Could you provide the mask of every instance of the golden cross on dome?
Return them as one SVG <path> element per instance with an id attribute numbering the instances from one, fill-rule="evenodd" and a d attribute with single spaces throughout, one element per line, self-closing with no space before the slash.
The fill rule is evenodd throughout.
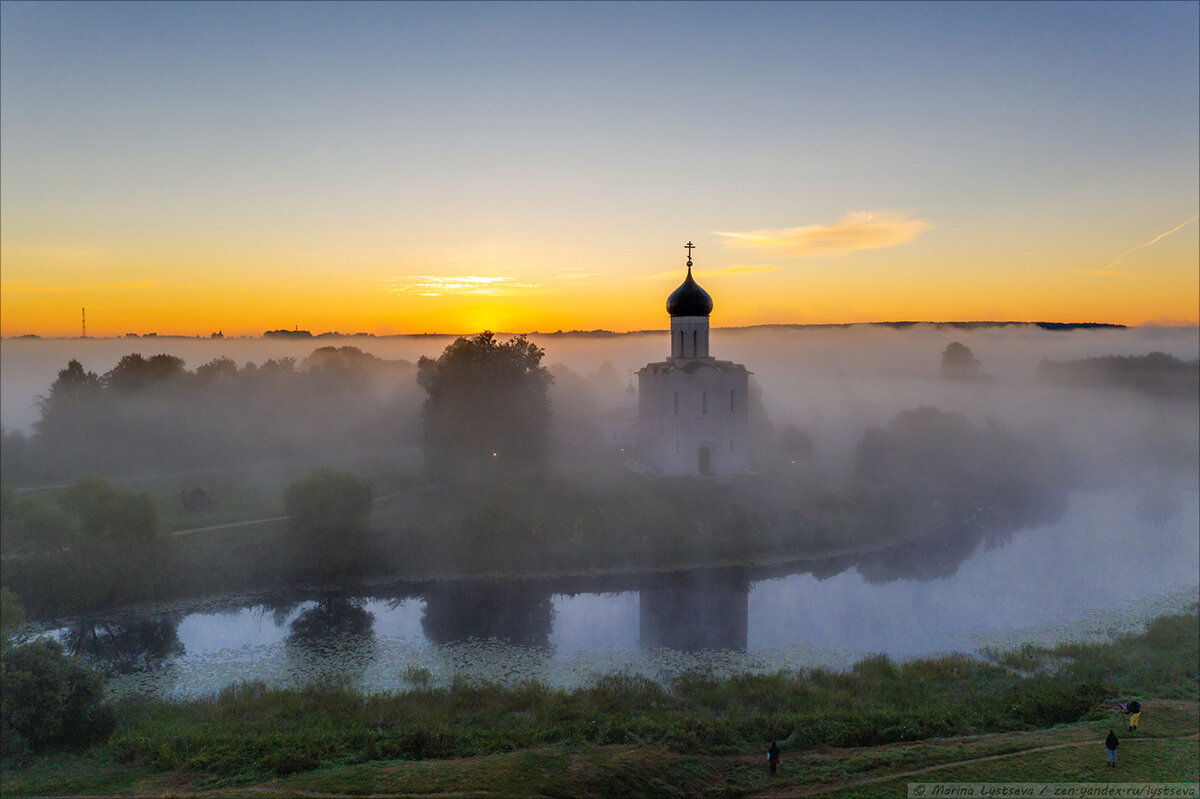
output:
<path id="1" fill-rule="evenodd" d="M 688 255 L 687 266 L 690 267 L 692 266 L 691 251 L 695 246 L 690 241 L 684 246 L 688 251 Z"/>

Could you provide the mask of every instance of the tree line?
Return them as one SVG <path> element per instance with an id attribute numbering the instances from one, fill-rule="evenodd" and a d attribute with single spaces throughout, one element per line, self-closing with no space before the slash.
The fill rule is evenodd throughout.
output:
<path id="1" fill-rule="evenodd" d="M 178 356 L 129 354 L 103 375 L 88 370 L 77 360 L 71 360 L 37 403 L 40 414 L 30 438 L 17 431 L 4 433 L 3 479 L 7 482 L 63 479 L 84 472 L 118 475 L 160 470 L 180 470 L 321 456 L 326 454 L 415 443 L 418 400 L 414 365 L 405 361 L 385 361 L 353 347 L 320 347 L 301 363 L 289 357 L 239 365 L 223 356 L 189 371 Z"/>

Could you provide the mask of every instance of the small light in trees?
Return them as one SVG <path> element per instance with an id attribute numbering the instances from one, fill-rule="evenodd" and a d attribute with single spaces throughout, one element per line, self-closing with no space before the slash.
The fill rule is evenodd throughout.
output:
<path id="1" fill-rule="evenodd" d="M 544 352 L 521 335 L 501 344 L 489 330 L 474 337 L 456 339 L 436 360 L 423 356 L 418 362 L 418 383 L 428 392 L 422 415 L 422 439 L 427 467 L 433 474 L 453 471 L 470 473 L 488 463 L 487 472 L 495 468 L 501 448 L 505 451 L 505 464 L 539 464 L 547 451 L 550 410 L 547 388 L 554 381 L 548 369 L 540 365 Z"/>

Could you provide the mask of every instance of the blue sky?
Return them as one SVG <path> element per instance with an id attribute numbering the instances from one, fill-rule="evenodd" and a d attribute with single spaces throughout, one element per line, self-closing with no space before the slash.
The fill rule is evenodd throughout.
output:
<path id="1" fill-rule="evenodd" d="M 613 290 L 611 284 L 557 286 L 555 274 L 604 274 L 620 282 L 672 269 L 687 239 L 698 239 L 697 262 L 713 268 L 774 267 L 727 289 L 740 321 L 867 321 L 871 316 L 1045 315 L 1052 297 L 1023 307 L 1015 288 L 1089 298 L 1090 305 L 1063 310 L 1131 323 L 1161 315 L 1193 321 L 1196 306 L 1165 302 L 1194 286 L 1196 224 L 1139 253 L 1158 284 L 1074 286 L 1075 275 L 1186 220 L 1197 212 L 1198 8 L 1197 3 L 448 3 L 3 3 L 1 32 L 5 312 L 55 314 L 46 286 L 66 310 L 106 286 L 141 286 L 107 298 L 113 316 L 141 319 L 176 290 L 197 298 L 298 280 L 294 303 L 330 284 L 361 283 L 358 299 L 339 295 L 338 308 L 372 308 L 362 327 L 380 329 L 388 313 L 426 320 L 465 312 L 446 298 L 422 304 L 402 291 L 409 276 L 491 275 L 529 289 L 488 302 L 519 318 L 542 319 L 571 292 Z M 894 246 L 787 261 L 749 258 L 715 233 L 835 227 L 852 211 L 929 223 Z M 982 297 L 1012 289 L 1006 302 L 934 306 L 914 287 L 941 285 L 957 276 Z M 771 300 L 782 288 L 802 286 L 821 294 L 815 307 L 790 309 Z M 662 298 L 650 293 L 631 313 L 649 324 Z M 1121 299 L 1139 302 L 1134 317 L 1116 319 Z"/>

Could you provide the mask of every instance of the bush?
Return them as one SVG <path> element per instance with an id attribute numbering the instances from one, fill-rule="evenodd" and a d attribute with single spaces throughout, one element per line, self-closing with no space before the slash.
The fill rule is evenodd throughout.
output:
<path id="1" fill-rule="evenodd" d="M 1105 699 L 1105 689 L 1097 684 L 1088 682 L 1076 683 L 1072 681 L 1038 676 L 1020 686 L 1013 705 L 1014 714 L 1023 723 L 1039 726 L 1045 726 L 1078 721 Z"/>
<path id="2" fill-rule="evenodd" d="M 0 734 L 4 741 L 4 757 L 6 761 L 19 760 L 30 751 L 61 746 L 82 746 L 107 737 L 115 724 L 111 708 L 102 703 L 102 678 L 96 673 L 80 666 L 64 655 L 61 645 L 51 640 L 39 640 L 21 646 L 6 648 L 0 658 Z"/>
<path id="3" fill-rule="evenodd" d="M 369 530 L 368 522 L 373 496 L 373 488 L 367 481 L 354 475 L 322 469 L 315 471 L 305 478 L 291 483 L 283 494 L 288 517 L 288 532 L 302 551 L 300 571 L 318 577 L 341 576 L 362 567 Z"/>

